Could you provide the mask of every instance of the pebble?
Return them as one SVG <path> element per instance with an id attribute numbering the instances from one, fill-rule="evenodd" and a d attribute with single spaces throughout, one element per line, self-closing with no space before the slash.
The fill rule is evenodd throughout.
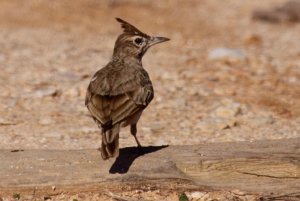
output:
<path id="1" fill-rule="evenodd" d="M 186 192 L 186 194 L 190 201 L 191 200 L 196 200 L 200 199 L 206 194 L 208 193 L 205 192 L 196 191 L 194 192 Z"/>
<path id="2" fill-rule="evenodd" d="M 275 23 L 291 22 L 295 23 L 300 21 L 300 2 L 297 0 L 291 0 L 287 1 L 283 4 L 279 6 L 266 10 L 255 10 L 252 15 L 253 20 L 258 20 Z"/>
<path id="3" fill-rule="evenodd" d="M 12 99 L 8 101 L 5 107 L 6 108 L 12 108 L 16 106 L 18 101 L 16 98 L 12 98 Z"/>
<path id="4" fill-rule="evenodd" d="M 0 126 L 3 125 L 16 125 L 17 123 L 18 122 L 14 122 L 7 119 L 5 119 L 1 117 L 0 118 Z"/>
<path id="5" fill-rule="evenodd" d="M 88 84 L 83 84 L 85 85 L 80 85 L 79 88 L 78 87 L 80 97 L 85 97 L 86 95 L 87 88 Z"/>
<path id="6" fill-rule="evenodd" d="M 157 139 L 154 143 L 156 145 L 167 145 L 168 144 L 167 141 L 161 138 Z"/>
<path id="7" fill-rule="evenodd" d="M 96 127 L 92 127 L 84 126 L 80 128 L 80 131 L 85 134 L 92 133 L 100 133 L 100 129 Z"/>
<path id="8" fill-rule="evenodd" d="M 221 130 L 230 128 L 234 127 L 239 124 L 238 123 L 236 119 L 233 118 L 231 119 L 217 117 L 213 118 L 210 118 L 204 119 L 199 122 L 198 121 L 197 127 L 204 132 L 208 133 L 212 133 L 218 130 Z"/>
<path id="9" fill-rule="evenodd" d="M 214 110 L 214 115 L 218 117 L 225 118 L 230 118 L 235 117 L 239 114 L 241 113 L 241 107 L 239 103 L 228 103 L 228 104 L 220 106 L 221 107 L 216 108 L 215 112 Z"/>
<path id="10" fill-rule="evenodd" d="M 234 194 L 241 196 L 245 196 L 246 194 L 246 193 L 238 189 L 233 189 L 231 192 Z"/>
<path id="11" fill-rule="evenodd" d="M 197 125 L 198 128 L 204 132 L 211 133 L 220 130 L 232 128 L 238 125 L 238 120 L 237 116 L 241 114 L 242 114 L 242 108 L 241 104 L 230 99 L 222 99 L 216 104 L 218 105 L 213 105 L 207 117 L 203 118 Z"/>
<path id="12" fill-rule="evenodd" d="M 55 122 L 52 118 L 48 117 L 44 117 L 40 119 L 39 119 L 38 123 L 41 125 L 49 125 L 55 123 Z"/>
<path id="13" fill-rule="evenodd" d="M 186 100 L 183 98 L 177 98 L 174 103 L 174 106 L 177 107 L 182 107 L 186 106 Z"/>
<path id="14" fill-rule="evenodd" d="M 288 83 L 295 84 L 299 83 L 299 78 L 296 76 L 290 76 L 286 78 L 286 80 Z"/>
<path id="15" fill-rule="evenodd" d="M 151 132 L 151 128 L 149 127 L 141 127 L 140 129 L 145 133 L 150 133 Z"/>
<path id="16" fill-rule="evenodd" d="M 81 76 L 76 73 L 68 71 L 65 71 L 58 73 L 56 76 L 57 81 L 61 81 L 62 83 L 62 81 L 75 82 L 79 81 L 81 78 Z"/>
<path id="17" fill-rule="evenodd" d="M 72 87 L 68 89 L 63 92 L 63 95 L 69 97 L 76 97 L 80 96 L 80 90 L 76 87 Z"/>
<path id="18" fill-rule="evenodd" d="M 150 128 L 151 132 L 155 133 L 158 132 L 164 128 L 164 124 L 163 124 L 160 122 L 153 122 L 152 124 L 151 122 Z"/>
<path id="19" fill-rule="evenodd" d="M 4 63 L 6 60 L 6 58 L 4 54 L 0 54 L 0 63 Z"/>
<path id="20" fill-rule="evenodd" d="M 208 201 L 219 200 L 221 199 L 214 199 L 210 198 L 213 197 L 209 194 L 211 193 L 207 193 L 205 194 L 199 199 L 196 200 L 199 201 Z"/>
<path id="21" fill-rule="evenodd" d="M 216 48 L 210 51 L 208 57 L 210 60 L 214 60 L 229 61 L 242 61 L 246 59 L 246 56 L 243 50 L 239 49 L 233 49 L 221 47 L 217 48 Z"/>
<path id="22" fill-rule="evenodd" d="M 271 124 L 273 124 L 275 121 L 272 115 L 266 115 L 268 116 L 263 116 L 255 117 L 250 120 L 250 124 L 256 126 L 261 126 Z"/>
<path id="23" fill-rule="evenodd" d="M 59 94 L 60 92 L 61 91 L 55 88 L 48 88 L 46 89 L 41 89 L 37 90 L 32 93 L 25 95 L 25 97 L 28 97 L 41 98 L 49 96 L 55 96 Z"/>
<path id="24" fill-rule="evenodd" d="M 188 93 L 188 95 L 201 98 L 201 97 L 205 97 L 209 96 L 213 94 L 213 90 L 205 86 L 201 85 L 196 85 L 195 88 L 191 88 L 187 93 Z"/>
<path id="25" fill-rule="evenodd" d="M 248 45 L 260 45 L 262 42 L 262 37 L 260 35 L 254 34 L 249 34 L 251 35 L 247 35 L 244 40 L 245 44 Z"/>

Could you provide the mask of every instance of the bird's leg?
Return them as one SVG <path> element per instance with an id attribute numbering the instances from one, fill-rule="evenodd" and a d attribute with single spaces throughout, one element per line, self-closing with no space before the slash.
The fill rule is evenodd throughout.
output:
<path id="1" fill-rule="evenodd" d="M 137 130 L 137 125 L 136 124 L 132 124 L 130 130 L 132 135 L 133 135 L 138 146 L 138 147 L 142 147 L 136 136 Z"/>
<path id="2" fill-rule="evenodd" d="M 101 138 L 104 134 L 104 130 L 100 124 L 98 124 L 97 120 L 96 122 L 98 126 L 101 130 Z M 97 150 L 101 152 L 102 144 Z M 103 138 L 102 139 L 103 141 Z"/>

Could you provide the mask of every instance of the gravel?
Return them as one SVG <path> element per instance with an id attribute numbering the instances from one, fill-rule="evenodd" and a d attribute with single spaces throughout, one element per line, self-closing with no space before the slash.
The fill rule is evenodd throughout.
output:
<path id="1" fill-rule="evenodd" d="M 70 6 L 68 1 L 61 1 L 50 7 L 42 2 L 31 1 L 22 7 L 23 11 L 37 14 L 27 15 L 16 13 L 7 13 L 6 10 L 20 8 L 17 3 L 6 1 L 1 2 L 0 11 L 1 21 L 0 48 L 0 111 L 2 115 L 0 122 L 0 149 L 29 149 L 36 148 L 53 149 L 98 148 L 101 143 L 100 133 L 84 105 L 85 90 L 93 73 L 103 66 L 109 61 L 115 40 L 121 30 L 114 17 L 118 14 L 149 34 L 157 34 L 171 38 L 170 42 L 150 49 L 143 60 L 144 66 L 149 73 L 155 87 L 155 99 L 145 111 L 138 126 L 138 136 L 143 145 L 181 145 L 214 142 L 278 139 L 300 137 L 299 117 L 300 113 L 300 93 L 299 26 L 289 26 L 288 28 L 251 21 L 250 11 L 260 7 L 273 6 L 273 1 L 254 1 L 242 2 L 230 0 L 226 7 L 217 0 L 198 2 L 192 0 L 182 5 L 182 9 L 172 12 L 168 9 L 181 1 L 172 1 L 157 3 L 134 1 L 130 4 L 124 3 L 108 5 L 105 1 L 96 3 L 92 0 L 88 3 L 76 2 Z M 128 129 L 123 129 L 121 133 L 120 147 L 135 146 L 135 142 Z M 159 20 L 150 20 L 154 15 L 159 15 Z M 69 11 L 76 14 L 65 16 Z"/>

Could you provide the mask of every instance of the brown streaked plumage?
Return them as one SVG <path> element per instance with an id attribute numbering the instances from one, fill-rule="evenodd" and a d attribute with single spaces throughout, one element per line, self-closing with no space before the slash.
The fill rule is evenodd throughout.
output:
<path id="1" fill-rule="evenodd" d="M 119 132 L 121 127 L 131 125 L 130 130 L 138 145 L 141 146 L 136 136 L 137 130 L 137 123 L 143 111 L 148 105 L 154 97 L 154 93 L 151 81 L 148 74 L 142 66 L 142 57 L 150 46 L 170 40 L 168 38 L 160 37 L 152 37 L 142 32 L 132 25 L 120 18 L 116 18 L 121 24 L 124 32 L 117 38 L 114 49 L 113 55 L 111 60 L 106 66 L 95 73 L 88 87 L 86 96 L 85 103 L 93 118 L 101 129 L 102 138 L 101 153 L 103 160 L 107 159 L 111 157 L 116 157 L 119 152 Z"/>

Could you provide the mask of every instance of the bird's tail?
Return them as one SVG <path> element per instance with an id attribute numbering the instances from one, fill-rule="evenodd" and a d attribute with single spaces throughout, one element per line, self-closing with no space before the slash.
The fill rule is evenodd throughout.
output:
<path id="1" fill-rule="evenodd" d="M 119 137 L 120 125 L 115 125 L 111 128 L 106 130 L 102 130 L 102 136 L 101 155 L 104 160 L 105 160 L 109 158 L 118 156 L 119 154 Z"/>

